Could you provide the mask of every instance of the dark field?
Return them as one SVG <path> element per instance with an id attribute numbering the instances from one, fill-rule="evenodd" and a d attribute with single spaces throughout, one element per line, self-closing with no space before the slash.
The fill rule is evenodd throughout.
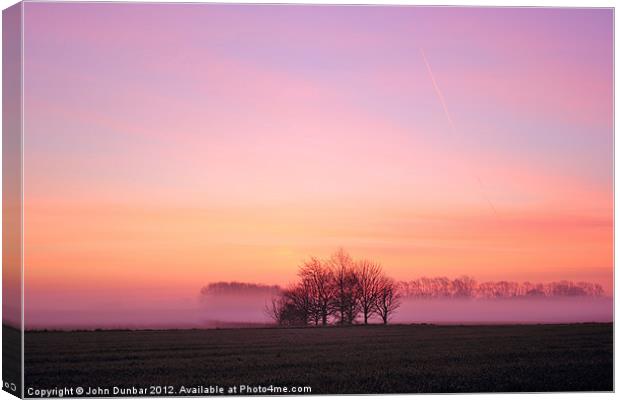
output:
<path id="1" fill-rule="evenodd" d="M 195 330 L 161 331 L 29 332 L 25 333 L 26 388 L 81 387 L 138 387 L 172 385 L 177 392 L 180 386 L 214 385 L 311 386 L 313 394 L 328 393 L 502 392 L 525 391 L 613 391 L 613 324 L 575 324 L 567 325 L 456 326 L 407 325 L 336 328 Z"/>
<path id="2" fill-rule="evenodd" d="M 15 395 L 21 395 L 21 389 L 22 351 L 21 330 L 19 330 L 9 326 L 3 325 L 2 330 L 2 379 L 4 384 L 2 386 L 3 390 Z"/>

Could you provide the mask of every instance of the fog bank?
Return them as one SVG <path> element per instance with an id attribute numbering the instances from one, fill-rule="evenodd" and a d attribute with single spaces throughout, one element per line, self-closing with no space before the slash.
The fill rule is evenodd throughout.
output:
<path id="1" fill-rule="evenodd" d="M 30 313 L 26 319 L 26 329 L 93 329 L 97 328 L 146 329 L 241 327 L 264 326 L 273 323 L 265 312 L 265 306 L 271 299 L 270 295 L 264 292 L 251 294 L 210 296 L 197 301 L 195 307 L 183 307 L 175 308 L 171 303 L 167 309 L 131 308 L 98 309 L 96 313 L 86 308 L 70 310 L 43 310 Z M 524 299 L 417 299 L 405 298 L 391 322 L 398 323 L 470 324 L 539 323 L 613 322 L 613 299 L 609 297 L 558 297 L 556 298 Z M 375 318 L 371 322 L 379 322 Z"/>
<path id="2" fill-rule="evenodd" d="M 555 297 L 551 298 L 527 299 L 528 298 L 501 299 L 403 299 L 401 306 L 393 319 L 393 323 L 560 323 L 583 322 L 613 322 L 613 299 L 609 297 Z"/>

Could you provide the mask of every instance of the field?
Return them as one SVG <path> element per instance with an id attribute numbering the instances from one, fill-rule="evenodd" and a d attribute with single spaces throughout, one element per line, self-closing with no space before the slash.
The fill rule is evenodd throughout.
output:
<path id="1" fill-rule="evenodd" d="M 4 390 L 12 394 L 20 394 L 21 382 L 22 355 L 21 346 L 21 332 L 18 330 L 9 326 L 3 325 L 2 330 L 2 368 L 3 390 Z"/>
<path id="2" fill-rule="evenodd" d="M 140 387 L 172 385 L 176 395 L 180 386 L 220 386 L 247 385 L 310 386 L 313 393 L 368 393 L 566 391 L 613 391 L 613 324 L 574 324 L 567 325 L 444 326 L 425 325 L 359 326 L 340 328 L 179 330 L 151 331 L 27 332 L 25 340 L 26 388 L 83 387 Z"/>

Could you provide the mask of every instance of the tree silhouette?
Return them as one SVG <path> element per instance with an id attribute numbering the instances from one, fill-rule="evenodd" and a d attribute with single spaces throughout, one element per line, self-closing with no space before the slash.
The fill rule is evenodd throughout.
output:
<path id="1" fill-rule="evenodd" d="M 376 305 L 380 287 L 382 274 L 382 270 L 379 264 L 366 260 L 360 260 L 357 264 L 356 268 L 357 272 L 357 282 L 359 298 L 360 308 L 363 318 L 364 324 L 368 324 L 368 319 L 376 311 Z"/>
<path id="2" fill-rule="evenodd" d="M 340 324 L 353 324 L 361 313 L 365 325 L 371 317 L 377 314 L 386 324 L 400 305 L 400 294 L 394 280 L 384 275 L 380 264 L 367 260 L 356 261 L 345 251 L 340 249 L 326 260 L 313 257 L 308 261 L 302 263 L 298 272 L 299 281 L 285 289 L 266 306 L 266 314 L 280 325 L 326 325 L 332 322 Z"/>
<path id="3" fill-rule="evenodd" d="M 400 305 L 400 300 L 401 296 L 395 281 L 389 277 L 383 276 L 380 282 L 378 294 L 376 302 L 376 313 L 381 317 L 383 324 L 387 324 L 391 317 Z"/>
<path id="4" fill-rule="evenodd" d="M 341 248 L 333 254 L 329 261 L 333 274 L 334 296 L 333 307 L 339 324 L 353 324 L 360 310 L 358 295 L 358 279 L 354 262 L 350 255 Z"/>
<path id="5" fill-rule="evenodd" d="M 309 292 L 311 298 L 317 314 L 321 321 L 322 325 L 327 325 L 329 316 L 333 313 L 333 302 L 335 289 L 333 284 L 334 280 L 333 272 L 325 263 L 318 259 L 313 257 L 309 261 L 302 264 L 298 274 L 301 280 L 304 291 Z"/>

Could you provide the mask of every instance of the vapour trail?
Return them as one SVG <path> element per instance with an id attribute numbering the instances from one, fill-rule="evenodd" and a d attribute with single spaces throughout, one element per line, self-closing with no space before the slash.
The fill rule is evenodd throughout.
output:
<path id="1" fill-rule="evenodd" d="M 433 85 L 436 94 L 441 104 L 445 114 L 450 126 L 453 133 L 456 131 L 454 123 L 448 109 L 447 104 L 435 78 L 433 71 L 423 49 L 424 48 L 420 48 L 420 52 Z M 495 207 L 486 193 L 484 189 L 482 181 L 478 175 L 474 173 L 476 179 L 477 179 L 480 191 L 482 195 L 489 205 L 492 210 L 496 216 L 499 216 Z"/>
<path id="2" fill-rule="evenodd" d="M 496 209 L 494 205 L 486 194 L 481 179 L 477 176 L 476 176 L 478 180 L 480 190 L 483 196 L 487 201 L 490 207 L 493 211 L 496 216 L 498 216 L 497 210 Z"/>
<path id="3" fill-rule="evenodd" d="M 423 48 L 420 48 L 420 52 L 427 69 L 435 91 L 438 98 L 443 108 L 444 112 L 451 127 L 454 132 L 455 127 L 447 106 L 446 102 L 440 89 L 436 81 L 434 74 L 430 65 L 427 59 Z"/>

